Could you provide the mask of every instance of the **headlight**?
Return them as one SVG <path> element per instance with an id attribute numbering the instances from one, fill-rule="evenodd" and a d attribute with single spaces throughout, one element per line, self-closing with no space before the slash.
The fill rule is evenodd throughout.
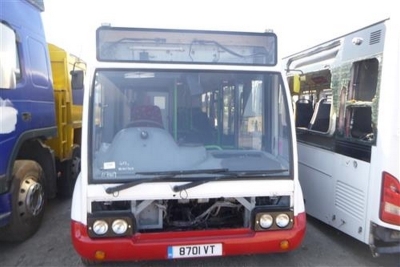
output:
<path id="1" fill-rule="evenodd" d="M 99 211 L 92 213 L 88 213 L 87 220 L 87 229 L 89 237 L 94 238 L 105 238 L 116 237 L 120 238 L 128 236 L 132 236 L 136 230 L 135 218 L 131 212 Z"/>
<path id="2" fill-rule="evenodd" d="M 273 223 L 273 217 L 269 214 L 263 214 L 259 219 L 259 224 L 262 228 L 266 229 L 271 227 Z"/>
<path id="3" fill-rule="evenodd" d="M 106 221 L 102 220 L 96 220 L 93 224 L 93 232 L 98 235 L 104 235 L 108 230 L 108 225 Z"/>
<path id="4" fill-rule="evenodd" d="M 120 234 L 124 234 L 128 228 L 128 225 L 126 221 L 121 219 L 116 219 L 118 220 L 113 221 L 112 225 L 112 229 L 114 233 L 120 235 Z"/>
<path id="5" fill-rule="evenodd" d="M 276 218 L 276 225 L 281 228 L 283 228 L 287 226 L 289 224 L 290 220 L 289 216 L 287 214 L 281 213 L 283 214 L 279 214 Z"/>
<path id="6" fill-rule="evenodd" d="M 293 228 L 294 220 L 294 216 L 293 211 L 289 210 L 282 210 L 284 209 L 279 210 L 270 208 L 269 209 L 262 207 L 264 208 L 255 208 L 252 212 L 252 216 L 253 226 L 255 231 L 262 231 L 285 230 L 289 230 Z"/>

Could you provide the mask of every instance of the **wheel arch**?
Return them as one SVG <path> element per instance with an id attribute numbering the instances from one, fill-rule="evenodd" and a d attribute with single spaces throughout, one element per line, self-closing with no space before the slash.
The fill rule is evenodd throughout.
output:
<path id="1" fill-rule="evenodd" d="M 56 187 L 57 181 L 56 163 L 55 159 L 54 152 L 50 147 L 46 145 L 39 139 L 31 139 L 24 142 L 21 146 L 16 159 L 27 159 L 35 161 L 41 166 L 44 173 L 45 179 L 45 190 L 47 198 L 54 198 L 56 195 L 57 185 Z"/>

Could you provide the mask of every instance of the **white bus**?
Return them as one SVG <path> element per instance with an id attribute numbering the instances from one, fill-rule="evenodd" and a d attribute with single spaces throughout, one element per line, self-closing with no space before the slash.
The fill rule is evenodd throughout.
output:
<path id="1" fill-rule="evenodd" d="M 374 256 L 385 253 L 400 253 L 400 162 L 399 158 L 400 144 L 400 120 L 399 116 L 400 94 L 400 28 L 397 20 L 386 19 L 363 28 L 284 58 L 285 65 L 292 94 L 298 145 L 299 177 L 305 199 L 306 213 L 369 245 Z"/>
<path id="2" fill-rule="evenodd" d="M 85 97 L 81 173 L 76 183 L 72 203 L 72 237 L 74 248 L 86 264 L 102 261 L 127 261 L 285 252 L 299 248 L 305 234 L 306 220 L 302 193 L 297 172 L 297 156 L 291 100 L 285 73 L 277 58 L 277 36 L 273 33 L 155 29 L 102 26 L 96 32 L 97 60 L 93 76 L 93 84 Z"/>

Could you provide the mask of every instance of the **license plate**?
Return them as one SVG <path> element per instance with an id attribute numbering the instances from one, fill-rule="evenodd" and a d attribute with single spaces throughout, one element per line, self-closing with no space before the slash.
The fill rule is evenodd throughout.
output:
<path id="1" fill-rule="evenodd" d="M 221 256 L 222 254 L 222 244 L 218 243 L 214 243 L 216 244 L 205 244 L 193 245 L 173 246 L 169 246 L 168 249 L 168 258 L 172 259 L 173 258 L 185 258 L 200 257 Z"/>

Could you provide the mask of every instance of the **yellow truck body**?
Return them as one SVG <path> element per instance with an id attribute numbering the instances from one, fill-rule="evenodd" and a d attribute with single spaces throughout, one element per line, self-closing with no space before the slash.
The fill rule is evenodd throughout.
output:
<path id="1" fill-rule="evenodd" d="M 56 113 L 58 133 L 58 137 L 45 141 L 54 151 L 57 158 L 61 161 L 70 159 L 72 157 L 74 145 L 75 146 L 80 144 L 82 121 L 82 113 L 83 89 L 73 89 L 71 85 L 71 71 L 76 70 L 81 70 L 86 72 L 86 63 L 78 57 L 71 54 L 59 47 L 53 44 L 48 44 L 50 54 L 53 83 L 56 105 Z"/>
<path id="2" fill-rule="evenodd" d="M 73 193 L 75 182 L 80 172 L 81 153 L 80 149 L 81 139 L 82 117 L 83 93 L 84 90 L 83 81 L 86 71 L 86 63 L 80 58 L 53 44 L 48 43 L 52 72 L 57 130 L 57 136 L 44 142 L 53 150 L 57 172 L 57 194 L 63 196 L 70 197 Z"/>

